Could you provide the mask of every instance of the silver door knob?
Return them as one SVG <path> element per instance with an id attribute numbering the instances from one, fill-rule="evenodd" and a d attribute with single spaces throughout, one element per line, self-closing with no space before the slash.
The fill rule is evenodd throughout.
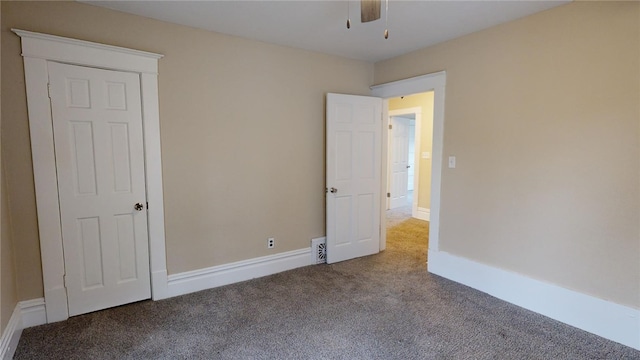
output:
<path id="1" fill-rule="evenodd" d="M 142 203 L 137 203 L 134 205 L 134 209 L 138 211 L 142 211 L 144 207 Z"/>
<path id="2" fill-rule="evenodd" d="M 330 189 L 331 194 L 332 193 L 337 193 L 338 191 L 339 190 L 333 187 Z"/>

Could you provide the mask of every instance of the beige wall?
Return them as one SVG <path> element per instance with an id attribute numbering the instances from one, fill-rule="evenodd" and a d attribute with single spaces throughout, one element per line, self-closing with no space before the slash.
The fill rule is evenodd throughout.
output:
<path id="1" fill-rule="evenodd" d="M 442 168 L 440 250 L 629 306 L 640 308 L 640 6 L 639 2 L 576 2 L 374 65 L 376 84 L 443 70 L 447 71 L 444 137 L 444 156 L 456 155 L 457 169 Z"/>
<path id="2" fill-rule="evenodd" d="M 6 185 L 6 173 L 4 170 L 4 157 L 5 153 L 2 149 L 3 144 L 0 138 L 0 334 L 4 334 L 5 330 L 17 303 L 17 293 L 16 288 L 13 249 L 11 234 L 11 226 L 8 195 Z M 1 115 L 2 92 L 0 87 L 0 114 Z M 0 8 L 0 20 L 1 18 L 1 6 Z M 1 48 L 0 50 L 0 60 L 1 58 Z M 0 116 L 0 125 L 2 121 Z"/>
<path id="3" fill-rule="evenodd" d="M 3 109 L 2 137 L 6 141 L 8 182 L 12 203 L 19 297 L 24 300 L 42 296 L 42 285 L 38 235 L 23 72 L 19 38 L 8 30 L 18 28 L 165 54 L 159 63 L 159 89 L 168 271 L 173 274 L 281 252 L 309 247 L 311 238 L 325 235 L 324 214 L 324 97 L 327 91 L 368 95 L 373 78 L 373 64 L 262 43 L 171 24 L 72 2 L 2 2 L 2 68 Z M 267 237 L 276 237 L 276 249 L 266 249 Z"/>
<path id="4" fill-rule="evenodd" d="M 1 187 L 0 200 L 1 204 L 0 213 L 1 218 L 0 245 L 0 334 L 3 333 L 17 303 L 17 295 L 15 278 L 13 249 L 11 237 L 11 228 L 10 217 L 8 209 L 8 200 L 4 170 L 1 177 L 0 175 Z"/>
<path id="5" fill-rule="evenodd" d="M 375 84 L 442 70 L 447 70 L 444 155 L 457 155 L 457 169 L 443 168 L 440 244 L 442 250 L 633 307 L 640 307 L 640 106 L 640 5 L 636 3 L 595 2 L 570 4 L 375 65 Z M 159 80 L 168 266 L 171 274 L 309 246 L 309 239 L 324 235 L 324 93 L 329 92 L 368 94 L 374 68 L 370 64 L 192 29 L 76 3 L 2 2 L 2 138 L 13 232 L 18 298 L 24 300 L 43 296 L 23 72 L 18 37 L 8 31 L 12 27 L 163 53 Z M 266 237 L 276 237 L 275 251 L 266 250 Z"/>
<path id="6" fill-rule="evenodd" d="M 418 206 L 418 207 L 428 209 L 430 208 L 431 165 L 431 158 L 425 159 L 421 157 L 421 152 L 427 152 L 432 153 L 433 116 L 434 96 L 434 92 L 427 92 L 407 96 L 389 99 L 388 104 L 388 110 L 390 111 L 416 107 L 421 107 L 420 148 L 418 152 L 419 162 Z"/>

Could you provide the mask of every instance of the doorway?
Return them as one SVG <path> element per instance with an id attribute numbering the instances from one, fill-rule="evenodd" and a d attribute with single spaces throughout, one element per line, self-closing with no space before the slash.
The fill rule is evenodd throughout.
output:
<path id="1" fill-rule="evenodd" d="M 433 104 L 432 167 L 429 208 L 430 232 L 429 251 L 437 251 L 438 244 L 440 196 L 440 187 L 442 167 L 442 140 L 444 121 L 444 94 L 446 79 L 445 71 L 394 82 L 372 86 L 372 96 L 367 97 L 350 95 L 327 94 L 327 147 L 327 177 L 325 186 L 327 221 L 327 256 L 330 251 L 339 252 L 338 245 L 358 241 L 358 237 L 367 240 L 379 238 L 378 246 L 371 254 L 386 249 L 386 215 L 387 199 L 386 194 L 388 187 L 387 171 L 389 130 L 388 123 L 389 99 L 430 91 L 433 95 Z M 378 189 L 359 197 L 368 200 L 367 204 L 348 200 L 352 192 L 335 185 L 339 178 L 330 175 L 331 169 L 341 169 L 345 179 L 350 179 L 356 174 L 360 185 L 369 187 L 373 186 Z M 369 114 L 365 116 L 358 116 L 358 122 L 370 126 L 369 130 L 360 132 L 355 139 L 350 131 L 338 131 L 342 125 L 354 123 L 350 119 L 354 113 Z M 333 203 L 338 200 L 345 201 L 345 213 L 358 216 L 339 216 Z M 341 232 L 352 236 L 337 237 L 337 219 L 352 219 L 342 223 Z M 360 210 L 367 210 L 371 208 L 377 219 L 373 220 L 368 216 L 360 216 Z M 358 106 L 358 102 L 365 101 L 378 103 L 382 109 L 378 111 L 375 106 Z M 366 159 L 352 153 L 353 149 L 368 150 Z M 342 137 L 343 148 L 330 140 L 338 136 Z M 350 156 L 336 157 L 334 152 L 341 153 L 347 149 Z M 378 224 L 372 233 L 360 229 L 371 229 L 371 223 Z M 357 172 L 352 172 L 350 164 L 357 164 Z M 367 255 L 365 251 L 349 258 Z M 330 95 L 337 98 L 339 102 L 329 100 Z M 381 130 L 381 140 L 376 134 Z M 346 194 L 346 199 L 338 194 Z M 374 198 L 373 204 L 368 199 Z M 369 161 L 368 154 L 373 155 Z"/>
<path id="2" fill-rule="evenodd" d="M 441 185 L 443 158 L 444 109 L 445 97 L 446 71 L 441 71 L 434 73 L 377 85 L 371 87 L 373 96 L 385 99 L 383 116 L 388 117 L 392 99 L 406 97 L 412 94 L 428 92 L 433 93 L 433 105 L 432 112 L 433 116 L 432 137 L 432 150 L 430 154 L 431 166 L 430 187 L 430 197 L 428 202 L 429 216 L 429 234 L 428 253 L 437 252 L 439 248 L 440 189 Z M 381 211 L 381 231 L 380 250 L 384 250 L 386 246 L 386 211 Z M 383 134 L 383 166 L 387 166 L 388 156 L 388 142 L 389 132 L 385 127 Z M 387 169 L 383 169 L 382 175 L 383 181 L 381 192 L 386 192 L 388 188 Z M 382 207 L 386 206 L 386 199 L 382 199 Z"/>
<path id="3" fill-rule="evenodd" d="M 164 214 L 158 106 L 158 86 L 157 77 L 158 61 L 162 55 L 45 34 L 13 29 L 11 30 L 21 38 L 24 62 L 25 78 L 34 171 L 34 177 L 42 262 L 46 319 L 48 323 L 65 320 L 70 316 L 68 302 L 61 222 L 60 202 L 54 145 L 52 108 L 48 92 L 49 84 L 48 62 L 57 62 L 134 74 L 139 80 L 143 138 L 146 199 L 151 207 L 144 206 L 147 214 L 149 272 L 152 298 L 156 300 L 168 297 L 164 226 Z M 118 93 L 118 81 L 114 81 L 110 89 Z M 117 107 L 120 103 L 115 96 L 110 106 Z M 73 85 L 82 90 L 85 83 L 81 81 Z M 79 106 L 86 102 L 80 96 L 75 104 Z"/>
<path id="4" fill-rule="evenodd" d="M 391 226 L 410 218 L 430 221 L 430 212 L 433 140 L 434 98 L 434 91 L 425 92 L 387 99 L 388 107 L 389 130 L 388 141 L 387 193 L 389 201 L 387 203 L 387 226 Z"/>

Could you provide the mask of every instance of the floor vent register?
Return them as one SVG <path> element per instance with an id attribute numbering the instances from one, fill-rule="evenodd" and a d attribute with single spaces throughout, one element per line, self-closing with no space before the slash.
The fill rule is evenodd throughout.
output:
<path id="1" fill-rule="evenodd" d="M 319 264 L 326 263 L 326 237 L 312 239 L 312 254 L 314 264 Z"/>

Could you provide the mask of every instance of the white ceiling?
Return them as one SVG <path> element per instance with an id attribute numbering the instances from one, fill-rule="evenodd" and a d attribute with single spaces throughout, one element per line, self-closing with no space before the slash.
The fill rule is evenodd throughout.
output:
<path id="1" fill-rule="evenodd" d="M 388 16 L 389 39 L 385 40 L 383 36 L 385 25 L 385 4 L 383 0 L 381 20 L 362 24 L 359 18 L 360 0 L 339 1 L 300 0 L 296 1 L 244 0 L 228 1 L 82 1 L 87 3 L 124 12 L 184 25 L 261 41 L 373 62 L 384 60 L 503 23 L 570 2 L 566 1 L 523 0 L 517 1 L 417 1 L 390 0 Z M 351 29 L 346 29 L 347 9 L 350 9 Z"/>

